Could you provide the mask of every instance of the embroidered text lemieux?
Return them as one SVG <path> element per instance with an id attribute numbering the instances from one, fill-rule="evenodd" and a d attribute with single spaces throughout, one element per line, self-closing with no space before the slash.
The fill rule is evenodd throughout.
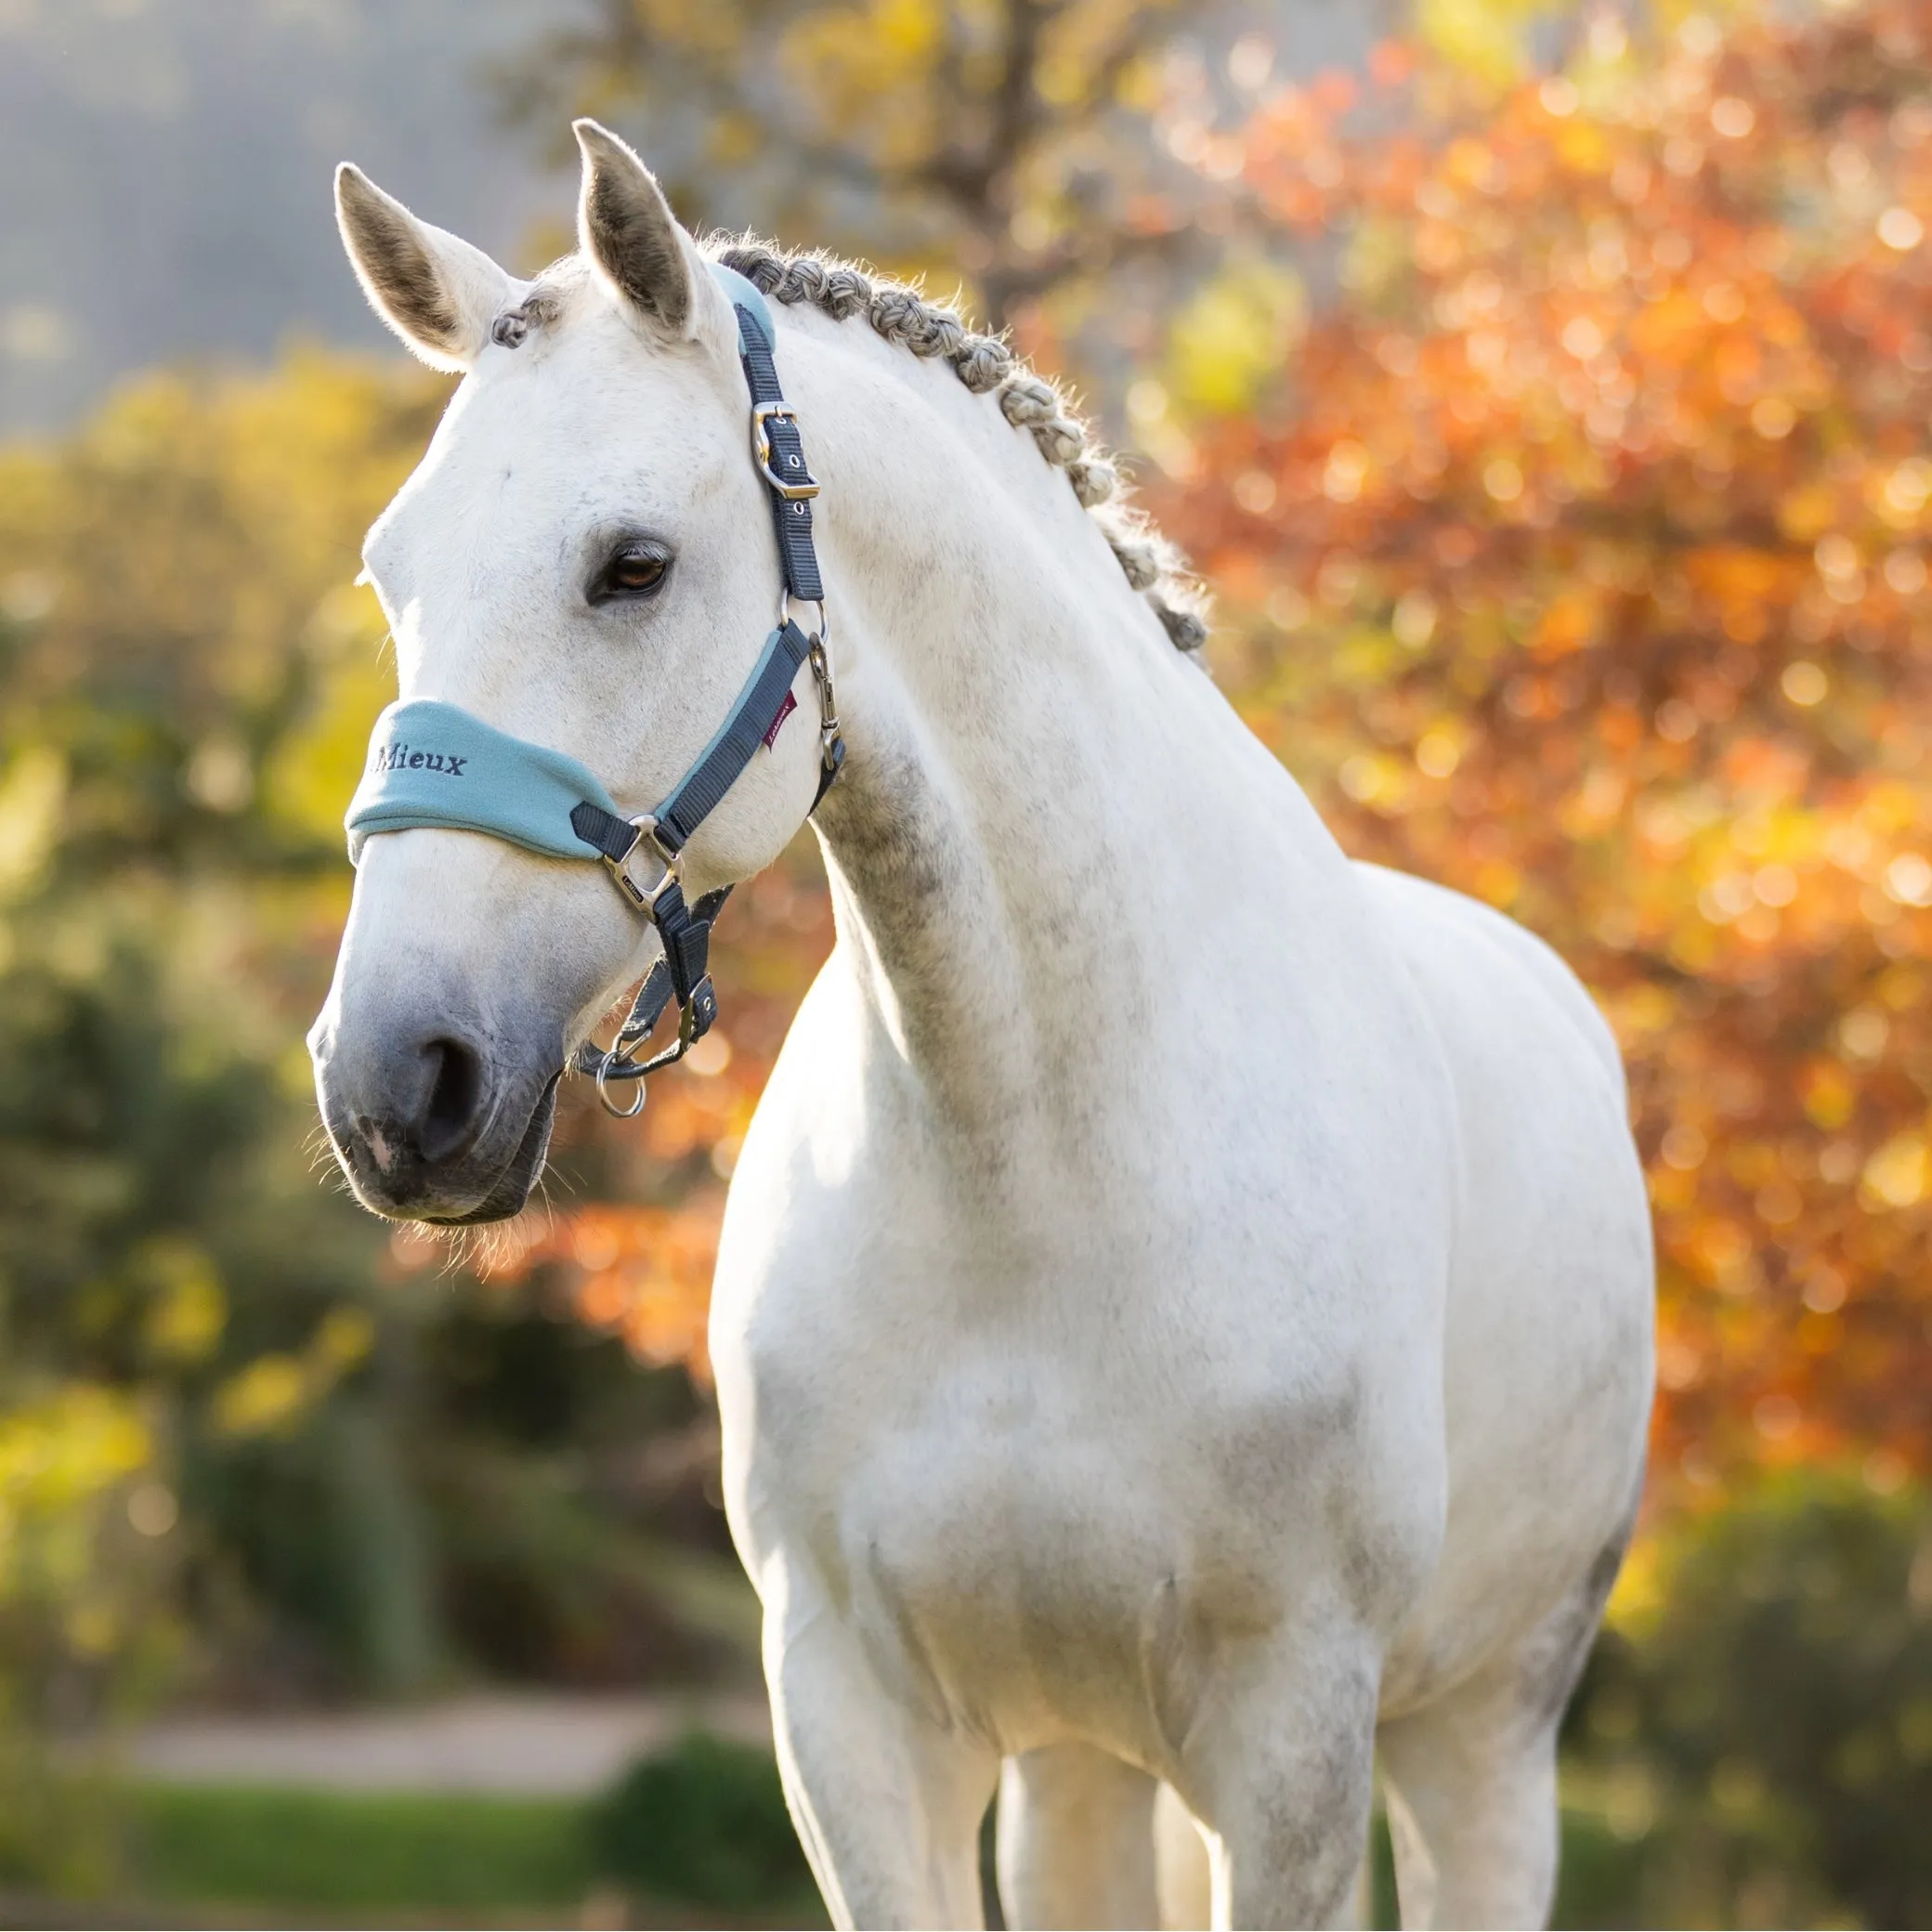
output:
<path id="1" fill-rule="evenodd" d="M 468 753 L 463 756 L 413 750 L 406 744 L 398 744 L 376 751 L 370 769 L 378 772 L 409 769 L 428 769 L 459 777 L 463 776 L 463 768 L 468 762 Z"/>

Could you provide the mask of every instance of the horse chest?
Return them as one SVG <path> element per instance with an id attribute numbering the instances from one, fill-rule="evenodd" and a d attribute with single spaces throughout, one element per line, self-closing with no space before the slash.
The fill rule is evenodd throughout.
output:
<path id="1" fill-rule="evenodd" d="M 1106 1376 L 1046 1357 L 1018 1368 L 1010 1356 L 967 1349 L 910 1389 L 870 1388 L 834 1413 L 788 1391 L 758 1405 L 776 1424 L 761 1442 L 753 1481 L 760 1541 L 811 1575 L 813 1598 L 861 1638 L 881 1676 L 907 1696 L 1015 1750 L 1070 1732 L 1110 1739 L 1135 1755 L 1158 1754 L 1185 1725 L 1185 1703 L 1223 1640 L 1277 1619 L 1297 1570 L 1332 1532 L 1325 1473 L 1344 1459 L 1333 1446 L 1352 1427 L 1345 1399 L 1320 1404 L 1278 1387 L 1245 1404 L 1224 1385 L 1215 1411 L 1163 1394 L 1123 1348 Z"/>
<path id="2" fill-rule="evenodd" d="M 1199 1559 L 1168 1485 L 1098 1443 L 1073 1441 L 1051 1429 L 994 1431 L 924 1429 L 857 1468 L 818 1542 L 823 1572 L 842 1585 L 843 1612 L 885 1670 L 1012 1749 L 1069 1726 L 1130 1733 L 1143 1726 L 1150 1652 L 1171 1643 L 1169 1598 Z"/>
<path id="3" fill-rule="evenodd" d="M 859 1636 L 881 1679 L 947 1720 L 976 1726 L 1010 1751 L 1067 1734 L 1106 1738 L 1129 1756 L 1155 1755 L 1184 1730 L 1188 1700 L 1227 1645 L 1277 1626 L 1309 1577 L 1361 1578 L 1376 1622 L 1432 1557 L 1437 1357 L 1379 1346 L 1393 1323 L 1427 1338 L 1441 1255 L 1426 1186 L 1369 1221 L 1348 1210 L 1347 1149 L 1291 1150 L 1296 1186 L 1274 1171 L 1285 1156 L 1187 1135 L 1111 1188 L 1090 1161 L 1027 1164 L 1017 1194 L 969 1215 L 922 1155 L 924 1135 L 854 1130 L 860 1155 L 828 1185 L 779 1163 L 780 1134 L 746 1148 L 713 1300 L 712 1329 L 735 1533 L 761 1590 L 787 1626 L 829 1622 Z M 829 1079 L 803 1057 L 768 1098 L 761 1128 L 821 1103 Z"/>

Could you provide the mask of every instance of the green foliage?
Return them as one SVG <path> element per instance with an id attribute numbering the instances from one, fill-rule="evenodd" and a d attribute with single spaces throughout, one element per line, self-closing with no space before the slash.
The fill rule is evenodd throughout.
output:
<path id="1" fill-rule="evenodd" d="M 814 1890 L 791 1822 L 775 1765 L 768 1753 L 692 1731 L 668 1751 L 641 1759 L 594 1808 L 591 1820 L 592 1845 L 600 1872 L 639 1892 L 727 1909 L 751 1910 L 777 1899 L 798 1899 L 803 1918 Z"/>
<path id="2" fill-rule="evenodd" d="M 1580 1793 L 1596 1792 L 1611 1824 L 1640 1849 L 1640 1885 L 1630 1905 L 1642 1923 L 1833 1923 L 1847 1912 L 1868 1925 L 1932 1922 L 1932 1846 L 1922 1826 L 1932 1806 L 1932 1517 L 1918 1492 L 1880 1498 L 1852 1480 L 1809 1475 L 1786 1478 L 1679 1532 L 1641 1587 L 1641 1602 L 1596 1658 L 1574 1719 Z"/>

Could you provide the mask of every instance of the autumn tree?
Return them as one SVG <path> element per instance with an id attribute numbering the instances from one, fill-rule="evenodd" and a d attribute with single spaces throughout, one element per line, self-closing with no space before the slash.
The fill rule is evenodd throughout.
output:
<path id="1" fill-rule="evenodd" d="M 591 26 L 558 30 L 517 62 L 503 82 L 512 113 L 553 135 L 568 111 L 633 119 L 687 215 L 777 227 L 790 241 L 846 248 L 901 270 L 964 280 L 980 319 L 998 330 L 1053 292 L 1077 292 L 1136 261 L 1158 266 L 1164 282 L 1233 212 L 1226 196 L 1182 163 L 1210 98 L 1228 91 L 1203 55 L 1234 37 L 1235 5 L 1184 8 L 1175 0 L 742 0 L 700 8 L 652 0 L 600 0 Z M 1252 41 L 1234 72 L 1255 85 L 1267 73 L 1267 50 Z"/>
<path id="2" fill-rule="evenodd" d="M 1565 69 L 1475 110 L 1441 69 L 1385 49 L 1369 112 L 1337 90 L 1283 90 L 1254 118 L 1234 163 L 1256 209 L 1339 263 L 1336 297 L 1239 412 L 1189 420 L 1143 397 L 1169 472 L 1162 508 L 1226 601 L 1222 675 L 1252 725 L 1305 780 L 1349 848 L 1473 892 L 1549 938 L 1593 986 L 1622 1038 L 1656 1213 L 1662 1267 L 1660 1478 L 1683 1494 L 1744 1466 L 1855 1452 L 1881 1490 L 1932 1461 L 1926 1237 L 1932 1230 L 1932 871 L 1926 744 L 1932 645 L 1925 546 L 1932 499 L 1931 7 L 1876 0 L 1810 20 L 1694 18 L 1653 46 L 1601 16 Z"/>

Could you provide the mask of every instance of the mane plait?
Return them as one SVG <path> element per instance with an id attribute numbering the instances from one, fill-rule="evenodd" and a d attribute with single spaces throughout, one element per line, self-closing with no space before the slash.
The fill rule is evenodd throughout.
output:
<path id="1" fill-rule="evenodd" d="M 1078 501 L 1095 516 L 1131 587 L 1144 594 L 1175 646 L 1185 653 L 1197 653 L 1207 639 L 1207 597 L 1181 555 L 1127 499 L 1127 486 L 1116 463 L 1090 439 L 1087 426 L 1055 385 L 1028 370 L 1003 339 L 971 331 L 954 310 L 927 301 L 917 290 L 816 252 L 787 252 L 756 241 L 718 239 L 707 245 L 720 262 L 753 282 L 767 298 L 790 305 L 808 304 L 842 322 L 863 314 L 879 335 L 921 358 L 945 359 L 970 391 L 996 394 L 1008 422 L 1029 432 L 1047 463 L 1066 472 Z"/>

